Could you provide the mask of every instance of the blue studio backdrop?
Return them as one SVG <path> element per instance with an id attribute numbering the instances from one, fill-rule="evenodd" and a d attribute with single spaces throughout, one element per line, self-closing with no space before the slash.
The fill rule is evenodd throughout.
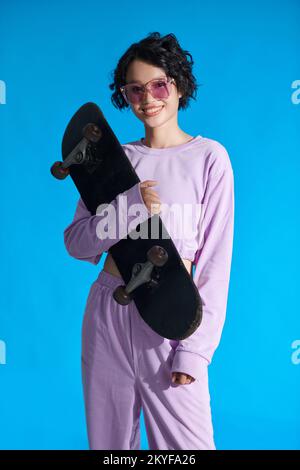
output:
<path id="1" fill-rule="evenodd" d="M 87 0 L 83 2 L 69 1 L 0 1 L 0 61 L 1 217 L 0 246 L 1 250 L 0 343 L 0 449 L 88 449 L 80 369 L 81 326 L 85 304 L 90 286 L 102 267 L 105 256 L 97 266 L 70 258 L 63 244 L 63 231 L 73 218 L 78 196 L 71 180 L 60 182 L 52 177 L 49 170 L 52 163 L 61 157 L 61 138 L 69 118 L 84 102 L 93 101 L 100 105 L 121 144 L 144 136 L 142 125 L 130 111 L 120 112 L 111 103 L 109 85 L 118 60 L 129 46 L 155 30 L 163 34 L 173 32 L 183 48 L 191 53 L 195 62 L 194 73 L 201 86 L 189 109 L 179 112 L 179 125 L 186 132 L 218 140 L 226 147 L 230 156 L 235 176 L 235 229 L 231 276 L 226 321 L 221 342 L 210 367 L 210 386 L 216 445 L 218 449 L 300 449 L 300 406 L 299 395 L 300 359 L 299 272 L 300 76 L 300 0 L 272 1 L 170 1 L 152 5 L 135 0 L 108 2 Z M 142 415 L 142 449 L 149 448 Z"/>

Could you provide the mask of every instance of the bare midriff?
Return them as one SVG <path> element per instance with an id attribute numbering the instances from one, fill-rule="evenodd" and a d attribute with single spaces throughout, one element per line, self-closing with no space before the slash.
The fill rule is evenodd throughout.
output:
<path id="1" fill-rule="evenodd" d="M 118 277 L 122 277 L 110 253 L 108 253 L 104 265 L 103 270 L 113 275 Z M 191 274 L 191 269 L 192 263 L 190 260 L 184 259 L 182 257 L 182 260 L 189 274 Z"/>

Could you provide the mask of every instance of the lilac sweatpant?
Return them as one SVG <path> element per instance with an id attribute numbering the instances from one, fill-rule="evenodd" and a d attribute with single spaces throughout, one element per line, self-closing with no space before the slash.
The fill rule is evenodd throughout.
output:
<path id="1" fill-rule="evenodd" d="M 172 346 L 173 342 L 155 333 L 144 321 L 139 314 L 134 302 L 126 306 L 119 305 L 112 297 L 112 293 L 116 286 L 123 283 L 122 279 L 102 270 L 91 287 L 87 301 L 82 326 L 82 378 L 89 445 L 90 449 L 123 450 L 140 450 L 140 437 L 139 416 L 142 408 L 150 450 L 188 450 L 215 449 L 212 425 L 207 370 L 200 379 L 184 386 L 171 383 L 171 371 L 172 359 L 175 352 Z"/>

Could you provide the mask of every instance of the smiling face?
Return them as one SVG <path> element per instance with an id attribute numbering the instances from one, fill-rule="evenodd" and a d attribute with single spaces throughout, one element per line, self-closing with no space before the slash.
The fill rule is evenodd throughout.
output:
<path id="1" fill-rule="evenodd" d="M 153 97 L 149 91 L 149 89 L 145 91 L 142 101 L 138 104 L 129 103 L 131 108 L 136 117 L 142 121 L 146 127 L 153 128 L 162 126 L 171 120 L 177 120 L 179 102 L 179 98 L 183 95 L 177 90 L 176 84 L 173 82 L 170 86 L 170 93 L 168 97 L 164 99 L 157 99 Z M 126 77 L 126 83 L 132 82 L 136 82 L 143 85 L 152 80 L 158 78 L 166 77 L 166 74 L 164 70 L 160 68 L 141 61 L 136 59 L 128 66 Z M 155 114 L 150 114 L 150 110 L 147 112 L 144 108 L 157 108 L 157 109 Z"/>

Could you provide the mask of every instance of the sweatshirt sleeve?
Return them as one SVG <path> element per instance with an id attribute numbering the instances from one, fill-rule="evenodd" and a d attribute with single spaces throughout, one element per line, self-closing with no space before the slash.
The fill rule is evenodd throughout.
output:
<path id="1" fill-rule="evenodd" d="M 213 354 L 219 343 L 225 319 L 231 266 L 234 223 L 234 177 L 232 168 L 231 163 L 213 176 L 209 177 L 204 197 L 201 218 L 202 245 L 196 252 L 194 261 L 195 267 L 193 278 L 202 300 L 203 310 L 202 321 L 196 331 L 187 338 L 178 342 L 172 364 L 172 372 L 180 372 L 188 374 L 196 379 L 200 379 L 202 374 L 211 362 Z"/>
<path id="2" fill-rule="evenodd" d="M 91 214 L 80 197 L 79 199 L 73 220 L 64 231 L 64 244 L 70 256 L 80 260 L 84 260 L 96 265 L 99 261 L 103 252 L 108 251 L 110 247 L 116 243 L 122 238 L 137 227 L 137 225 L 148 219 L 150 215 L 146 206 L 144 203 L 140 188 L 140 183 L 137 183 L 126 191 L 120 194 L 109 204 L 110 208 L 107 211 L 104 206 L 94 215 Z M 108 238 L 106 227 L 113 229 Z M 135 208 L 140 212 L 137 217 Z M 138 204 L 138 206 L 133 207 L 134 204 Z M 122 229 L 120 226 L 122 221 Z"/>

